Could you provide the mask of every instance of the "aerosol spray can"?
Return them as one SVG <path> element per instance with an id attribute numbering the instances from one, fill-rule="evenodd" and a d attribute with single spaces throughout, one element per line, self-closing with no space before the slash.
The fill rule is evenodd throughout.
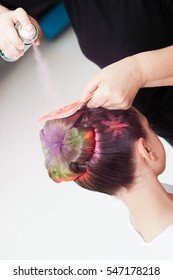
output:
<path id="1" fill-rule="evenodd" d="M 18 21 L 15 26 L 17 32 L 20 39 L 24 42 L 25 46 L 23 52 L 24 50 L 24 54 L 28 49 L 28 48 L 32 46 L 33 42 L 37 39 L 38 35 L 38 32 L 36 27 L 33 23 L 32 26 L 33 27 L 32 30 L 30 32 L 26 31 Z M 5 60 L 9 62 L 12 62 L 17 60 L 21 57 L 15 59 L 11 59 L 6 56 L 5 55 L 0 49 L 0 56 Z"/>

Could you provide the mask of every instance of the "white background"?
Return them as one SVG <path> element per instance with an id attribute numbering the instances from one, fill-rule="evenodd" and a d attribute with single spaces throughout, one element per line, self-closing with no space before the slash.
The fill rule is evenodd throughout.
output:
<path id="1" fill-rule="evenodd" d="M 48 62 L 52 80 L 56 88 L 56 93 L 46 92 L 39 79 L 34 59 L 32 54 L 32 50 L 28 50 L 24 57 L 14 63 L 1 63 L 0 68 L 0 259 L 114 259 L 143 259 L 148 258 L 140 243 L 136 238 L 128 224 L 128 214 L 126 208 L 117 200 L 105 195 L 87 191 L 81 188 L 72 182 L 57 184 L 50 179 L 44 166 L 44 161 L 39 138 L 39 132 L 44 124 L 36 122 L 38 118 L 51 111 L 75 101 L 80 97 L 83 86 L 98 70 L 96 66 L 85 58 L 79 48 L 77 40 L 72 30 L 68 29 L 56 40 L 49 42 L 43 42 L 41 46 L 41 52 Z M 167 167 L 165 173 L 161 177 L 161 181 L 171 184 L 173 180 L 172 164 L 173 152 L 172 148 L 164 142 L 167 154 Z"/>

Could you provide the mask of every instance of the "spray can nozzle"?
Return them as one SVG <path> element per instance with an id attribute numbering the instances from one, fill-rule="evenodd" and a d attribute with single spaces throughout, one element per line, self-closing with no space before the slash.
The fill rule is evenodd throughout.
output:
<path id="1" fill-rule="evenodd" d="M 20 30 L 20 35 L 24 38 L 28 38 L 26 39 L 31 38 L 32 38 L 35 32 L 34 26 L 32 24 L 32 28 L 31 31 L 28 31 L 22 26 Z"/>
<path id="2" fill-rule="evenodd" d="M 17 31 L 19 36 L 26 46 L 27 44 L 32 45 L 33 42 L 37 39 L 38 33 L 36 26 L 33 23 L 32 25 L 32 29 L 29 31 L 28 31 L 18 22 L 15 27 Z"/>

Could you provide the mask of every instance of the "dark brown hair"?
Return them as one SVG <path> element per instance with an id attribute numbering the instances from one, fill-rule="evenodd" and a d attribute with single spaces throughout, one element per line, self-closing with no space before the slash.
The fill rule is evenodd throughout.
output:
<path id="1" fill-rule="evenodd" d="M 57 182 L 74 180 L 79 185 L 84 188 L 95 191 L 102 192 L 108 194 L 114 194 L 123 186 L 127 188 L 133 183 L 135 169 L 134 146 L 135 141 L 141 137 L 146 137 L 146 133 L 141 124 L 138 112 L 132 108 L 125 110 L 108 110 L 103 108 L 91 109 L 84 107 L 72 116 L 62 119 L 47 121 L 40 135 L 42 145 L 45 156 L 45 164 L 52 179 Z"/>

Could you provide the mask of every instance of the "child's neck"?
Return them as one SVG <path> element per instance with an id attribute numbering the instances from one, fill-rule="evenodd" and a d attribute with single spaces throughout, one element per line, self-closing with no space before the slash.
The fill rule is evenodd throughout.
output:
<path id="1" fill-rule="evenodd" d="M 158 179 L 153 177 L 149 175 L 145 180 L 138 180 L 131 190 L 122 193 L 118 196 L 125 204 L 129 210 L 130 214 L 130 220 L 134 228 L 135 228 L 147 243 L 155 238 L 168 227 L 173 223 L 173 206 L 172 195 L 167 193 L 163 187 L 158 180 Z"/>

